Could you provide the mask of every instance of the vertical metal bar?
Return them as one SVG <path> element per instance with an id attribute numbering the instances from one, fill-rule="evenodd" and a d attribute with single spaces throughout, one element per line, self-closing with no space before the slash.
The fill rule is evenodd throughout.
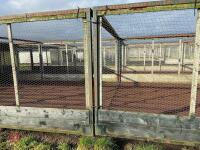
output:
<path id="1" fill-rule="evenodd" d="M 182 48 L 182 40 L 179 40 L 179 47 L 178 60 L 178 75 L 180 75 L 181 71 L 181 62 Z"/>
<path id="2" fill-rule="evenodd" d="M 144 55 L 143 60 L 144 58 L 143 62 L 144 60 L 144 65 L 143 63 L 144 67 L 144 71 L 146 71 L 146 45 L 144 45 Z"/>
<path id="3" fill-rule="evenodd" d="M 7 24 L 8 37 L 9 43 L 10 52 L 11 64 L 12 68 L 13 80 L 14 88 L 15 96 L 16 106 L 19 106 L 20 105 L 19 100 L 18 85 L 17 75 L 16 70 L 16 66 L 14 52 L 13 40 L 12 35 L 12 29 L 11 24 Z"/>
<path id="4" fill-rule="evenodd" d="M 106 47 L 104 47 L 103 54 L 103 66 L 106 66 Z"/>
<path id="5" fill-rule="evenodd" d="M 121 47 L 121 54 L 120 52 L 121 58 L 121 62 L 122 70 L 124 70 L 124 44 L 122 44 Z"/>
<path id="6" fill-rule="evenodd" d="M 66 56 L 66 65 L 68 68 L 69 64 L 68 51 L 68 46 L 69 45 L 65 44 Z"/>
<path id="7" fill-rule="evenodd" d="M 33 53 L 33 50 L 31 48 L 30 53 L 31 65 L 31 70 L 35 69 L 34 68 Z"/>
<path id="8" fill-rule="evenodd" d="M 170 58 L 171 54 L 171 48 L 169 46 L 168 51 L 168 58 Z"/>
<path id="9" fill-rule="evenodd" d="M 126 70 L 127 62 L 127 46 L 125 46 L 124 49 L 124 64 Z"/>
<path id="10" fill-rule="evenodd" d="M 48 52 L 46 47 L 46 63 L 48 67 Z"/>
<path id="11" fill-rule="evenodd" d="M 154 43 L 154 39 L 152 42 L 152 58 L 151 62 L 152 60 L 151 70 L 151 74 L 154 74 L 154 53 L 155 49 L 153 48 L 155 48 Z"/>
<path id="12" fill-rule="evenodd" d="M 43 59 L 43 54 L 42 45 L 40 44 L 38 44 L 39 58 L 40 69 L 41 79 L 43 79 L 44 72 Z"/>
<path id="13" fill-rule="evenodd" d="M 195 115 L 196 109 L 197 92 L 198 84 L 199 67 L 200 48 L 200 10 L 198 10 L 197 18 L 196 29 L 195 45 L 194 52 L 193 70 L 192 79 L 191 96 L 190 104 L 190 108 L 189 115 L 190 117 L 194 115 Z"/>
<path id="14" fill-rule="evenodd" d="M 99 27 L 98 31 L 99 31 L 98 35 L 99 33 L 99 105 L 101 109 L 103 105 L 102 96 L 102 81 L 103 67 L 102 62 L 104 58 L 102 58 L 102 54 L 103 50 L 102 45 L 102 17 L 99 17 L 99 26 L 97 27 Z"/>
<path id="15" fill-rule="evenodd" d="M 119 67 L 118 66 L 118 62 L 119 60 L 118 59 L 119 55 L 118 57 L 119 53 L 118 50 L 119 52 L 119 44 L 118 40 L 116 40 L 115 49 L 115 72 L 117 75 L 117 77 L 119 72 L 118 71 Z"/>
<path id="16" fill-rule="evenodd" d="M 159 66 L 161 72 L 161 67 L 162 55 L 162 44 L 160 44 L 159 53 Z"/>
<path id="17" fill-rule="evenodd" d="M 185 59 L 185 55 L 186 47 L 186 43 L 185 45 L 182 41 L 182 51 L 181 60 L 181 64 L 182 68 L 181 66 L 182 70 L 183 72 L 185 67 L 185 65 L 184 67 Z"/>

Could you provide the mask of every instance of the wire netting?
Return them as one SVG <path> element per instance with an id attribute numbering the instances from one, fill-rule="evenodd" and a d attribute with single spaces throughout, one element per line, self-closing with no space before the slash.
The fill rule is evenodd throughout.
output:
<path id="1" fill-rule="evenodd" d="M 0 95 L 1 105 L 8 106 L 15 106 L 15 100 L 14 89 L 12 73 L 12 69 L 10 65 L 11 60 L 10 59 L 9 54 L 10 54 L 8 42 L 7 40 L 1 40 L 0 38 Z"/>
<path id="2" fill-rule="evenodd" d="M 44 21 L 38 22 L 34 22 L 20 23 L 12 24 L 13 35 L 15 51 L 17 74 L 19 92 L 19 96 L 20 106 L 37 107 L 65 108 L 85 109 L 85 90 L 84 67 L 83 33 L 82 19 L 69 19 L 67 20 Z M 2 32 L 2 36 L 7 37 L 7 35 Z M 6 101 L 10 101 L 10 99 L 5 99 Z M 7 57 L 10 57 L 9 52 Z M 11 72 L 8 74 L 12 74 Z"/>
<path id="3" fill-rule="evenodd" d="M 128 111 L 177 115 L 188 115 L 190 106 L 191 87 L 194 50 L 194 37 L 190 36 L 191 34 L 195 32 L 195 18 L 193 10 L 180 10 L 178 11 L 173 11 L 155 12 L 131 14 L 107 16 L 106 17 L 115 30 L 123 40 L 119 46 L 112 37 L 114 44 L 107 46 L 105 41 L 111 39 L 107 31 L 102 30 L 101 36 L 103 41 L 101 45 L 103 72 L 102 76 L 103 88 L 102 98 L 103 104 L 103 109 Z"/>

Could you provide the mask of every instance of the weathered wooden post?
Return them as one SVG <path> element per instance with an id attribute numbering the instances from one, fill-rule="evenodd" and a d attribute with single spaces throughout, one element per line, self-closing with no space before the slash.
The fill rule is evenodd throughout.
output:
<path id="1" fill-rule="evenodd" d="M 91 10 L 87 10 L 87 12 L 86 19 L 83 19 L 83 23 L 84 41 L 84 60 L 85 78 L 85 92 L 86 108 L 92 111 L 93 109 L 93 97 L 92 76 L 93 76 L 92 69 L 92 40 L 91 36 L 92 36 L 91 20 Z"/>
<path id="2" fill-rule="evenodd" d="M 195 115 L 196 109 L 197 92 L 198 84 L 199 65 L 200 49 L 200 11 L 199 9 L 197 14 L 196 31 L 195 43 L 194 54 L 193 67 L 192 80 L 191 95 L 190 106 L 189 115 L 190 117 L 194 115 Z"/>
<path id="3" fill-rule="evenodd" d="M 11 63 L 13 78 L 14 89 L 15 95 L 16 106 L 19 106 L 20 105 L 19 98 L 18 87 L 18 83 L 16 69 L 16 63 L 14 53 L 15 55 L 14 50 L 13 40 L 12 33 L 12 29 L 11 24 L 7 24 L 8 37 L 9 45 L 10 53 Z"/>

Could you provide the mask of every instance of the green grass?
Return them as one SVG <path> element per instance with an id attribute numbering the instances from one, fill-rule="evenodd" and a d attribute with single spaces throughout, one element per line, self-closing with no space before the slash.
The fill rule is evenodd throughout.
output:
<path id="1" fill-rule="evenodd" d="M 48 150 L 50 149 L 50 145 L 40 142 L 37 141 L 37 140 L 30 136 L 22 138 L 19 140 L 19 141 L 13 144 L 13 150 Z"/>
<path id="2" fill-rule="evenodd" d="M 117 150 L 117 145 L 115 145 L 111 139 L 112 138 L 107 138 L 103 137 L 105 138 L 100 138 L 96 140 L 94 146 L 94 150 Z"/>
<path id="3" fill-rule="evenodd" d="M 144 145 L 139 145 L 135 146 L 134 150 L 161 150 L 163 149 L 159 146 L 151 144 L 142 144 Z"/>
<path id="4" fill-rule="evenodd" d="M 89 150 L 93 149 L 94 141 L 95 140 L 91 137 L 81 137 L 79 140 L 79 144 L 77 150 Z"/>
<path id="5" fill-rule="evenodd" d="M 58 150 L 72 150 L 71 146 L 68 144 L 64 143 L 60 143 L 59 145 L 58 143 Z"/>

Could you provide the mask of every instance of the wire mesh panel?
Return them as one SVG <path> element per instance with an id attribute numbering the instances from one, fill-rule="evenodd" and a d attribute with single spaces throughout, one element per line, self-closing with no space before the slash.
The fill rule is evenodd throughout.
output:
<path id="1" fill-rule="evenodd" d="M 189 33 L 194 33 L 195 23 L 195 18 L 192 10 L 183 10 L 179 11 L 172 11 L 143 13 L 122 15 L 106 16 L 107 19 L 112 26 L 122 39 L 122 41 L 118 40 L 117 44 L 112 45 L 112 50 L 106 50 L 107 55 L 102 55 L 103 61 L 105 58 L 107 63 L 112 61 L 112 57 L 108 57 L 113 50 L 115 56 L 115 60 L 110 72 L 104 71 L 102 76 L 103 86 L 102 100 L 103 102 L 103 109 L 130 111 L 162 114 L 183 115 L 188 115 L 191 94 L 192 68 L 194 52 L 194 39 Z M 103 40 L 109 39 L 105 31 L 101 33 Z M 106 48 L 106 46 L 102 46 L 101 50 L 103 54 Z"/>
<path id="2" fill-rule="evenodd" d="M 7 40 L 1 40 L 0 38 L 0 105 L 3 106 L 15 106 L 15 101 L 14 88 L 13 81 L 12 70 L 10 58 L 10 54 L 8 42 Z"/>
<path id="3" fill-rule="evenodd" d="M 16 56 L 16 62 L 17 74 L 19 89 L 19 94 L 20 106 L 37 107 L 64 108 L 68 108 L 85 109 L 85 93 L 84 70 L 84 63 L 83 36 L 83 32 L 82 19 L 69 19 L 67 20 L 61 20 L 37 22 L 21 23 L 12 24 L 13 34 L 13 39 L 19 39 L 14 41 Z"/>

